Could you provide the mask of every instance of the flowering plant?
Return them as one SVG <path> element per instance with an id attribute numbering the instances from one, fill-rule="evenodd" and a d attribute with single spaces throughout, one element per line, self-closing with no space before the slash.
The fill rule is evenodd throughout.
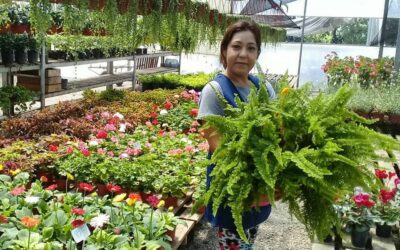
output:
<path id="1" fill-rule="evenodd" d="M 372 209 L 376 203 L 371 199 L 371 195 L 360 190 L 353 195 L 347 195 L 345 199 L 341 200 L 335 207 L 341 216 L 343 222 L 348 226 L 363 226 L 372 227 L 374 220 L 374 216 L 372 213 Z"/>
<path id="2" fill-rule="evenodd" d="M 382 185 L 379 189 L 375 191 L 374 197 L 376 204 L 372 212 L 375 216 L 374 221 L 379 224 L 395 225 L 400 219 L 400 214 L 399 203 L 395 201 L 400 198 L 398 190 L 400 187 L 400 179 L 395 177 L 397 173 L 387 171 L 383 169 L 376 169 L 375 172 L 376 177 L 378 178 Z"/>

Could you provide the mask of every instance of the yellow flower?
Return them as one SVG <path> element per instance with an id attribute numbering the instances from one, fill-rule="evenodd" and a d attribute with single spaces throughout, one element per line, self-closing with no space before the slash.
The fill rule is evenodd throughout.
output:
<path id="1" fill-rule="evenodd" d="M 157 203 L 157 208 L 159 208 L 165 206 L 165 201 L 164 200 L 160 200 L 158 204 Z"/>
<path id="2" fill-rule="evenodd" d="M 22 171 L 19 169 L 15 169 L 17 170 L 10 170 L 11 175 L 14 176 L 20 173 Z"/>
<path id="3" fill-rule="evenodd" d="M 113 202 L 121 202 L 126 197 L 126 193 L 122 193 L 122 194 L 117 195 L 113 198 Z"/>
<path id="4" fill-rule="evenodd" d="M 289 87 L 286 87 L 282 89 L 281 94 L 282 95 L 287 95 L 289 91 Z"/>
<path id="5" fill-rule="evenodd" d="M 4 165 L 2 164 L 0 164 L 0 170 L 1 172 L 4 168 Z"/>
<path id="6" fill-rule="evenodd" d="M 69 173 L 66 174 L 68 180 L 74 180 L 74 176 Z"/>
<path id="7" fill-rule="evenodd" d="M 134 205 L 136 203 L 136 199 L 127 198 L 126 201 L 126 203 L 130 206 Z"/>
<path id="8" fill-rule="evenodd" d="M 169 212 L 172 212 L 174 209 L 173 205 L 172 207 L 171 205 L 168 209 Z"/>
<path id="9" fill-rule="evenodd" d="M 94 192 L 89 195 L 92 197 L 97 197 L 98 196 L 97 192 Z"/>

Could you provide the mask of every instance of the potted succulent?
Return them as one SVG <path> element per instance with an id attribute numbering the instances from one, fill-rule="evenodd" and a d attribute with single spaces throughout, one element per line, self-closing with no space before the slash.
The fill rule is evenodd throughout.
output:
<path id="1" fill-rule="evenodd" d="M 3 65 L 10 66 L 14 63 L 14 49 L 15 35 L 12 33 L 8 32 L 0 35 L 0 46 L 2 62 Z"/>
<path id="2" fill-rule="evenodd" d="M 27 33 L 22 33 L 24 34 L 19 34 L 15 35 L 14 46 L 15 55 L 15 59 L 16 63 L 21 64 L 25 64 L 27 61 L 27 53 L 28 41 L 28 37 Z"/>

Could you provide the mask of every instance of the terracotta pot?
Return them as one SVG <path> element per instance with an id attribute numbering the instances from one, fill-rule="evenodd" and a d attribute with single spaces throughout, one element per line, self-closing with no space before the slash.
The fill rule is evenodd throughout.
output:
<path id="1" fill-rule="evenodd" d="M 105 184 L 98 184 L 96 185 L 97 187 L 96 191 L 99 196 L 104 196 L 110 193 L 108 191 Z"/>
<path id="2" fill-rule="evenodd" d="M 390 113 L 389 118 L 390 123 L 395 124 L 400 124 L 400 114 L 391 114 Z"/>
<path id="3" fill-rule="evenodd" d="M 47 31 L 47 34 L 51 35 L 52 34 L 56 34 L 57 32 L 57 27 L 58 26 L 54 25 Z"/>
<path id="4" fill-rule="evenodd" d="M 215 14 L 219 12 L 218 11 L 214 9 L 210 11 L 209 14 L 209 22 L 212 26 L 213 25 L 217 24 L 219 18 L 219 14 Z"/>
<path id="5" fill-rule="evenodd" d="M 175 229 L 173 230 L 169 230 L 166 232 L 166 236 L 167 235 L 171 238 L 171 242 L 174 240 L 176 231 Z"/>
<path id="6" fill-rule="evenodd" d="M 383 113 L 376 112 L 372 112 L 370 115 L 371 118 L 374 119 L 378 119 L 378 122 L 383 122 L 385 118 L 385 114 Z"/>
<path id="7" fill-rule="evenodd" d="M 30 31 L 29 25 L 25 24 L 15 24 L 11 25 L 11 32 L 19 34 L 25 33 L 25 32 L 29 33 Z"/>
<path id="8" fill-rule="evenodd" d="M 11 28 L 11 26 L 12 25 L 8 24 L 7 25 L 0 27 L 0 33 L 5 33 L 10 32 Z"/>
<path id="9" fill-rule="evenodd" d="M 93 35 L 93 31 L 92 30 L 88 28 L 84 28 L 82 32 L 84 36 L 85 35 L 88 36 L 92 36 Z"/>
<path id="10" fill-rule="evenodd" d="M 369 113 L 362 111 L 356 111 L 354 112 L 358 114 L 358 115 L 367 119 L 371 118 L 370 117 Z"/>
<path id="11" fill-rule="evenodd" d="M 177 197 L 169 196 L 165 198 L 163 198 L 165 202 L 165 207 L 167 208 L 172 207 L 176 208 L 178 205 L 178 199 Z"/>
<path id="12" fill-rule="evenodd" d="M 92 10 L 100 10 L 104 8 L 105 6 L 105 0 L 90 0 L 89 3 L 89 9 Z"/>
<path id="13" fill-rule="evenodd" d="M 119 12 L 122 14 L 126 13 L 128 10 L 130 4 L 130 0 L 118 0 L 117 4 Z"/>
<path id="14" fill-rule="evenodd" d="M 201 207 L 195 212 L 199 214 L 204 214 L 206 209 L 206 207 L 204 206 Z"/>

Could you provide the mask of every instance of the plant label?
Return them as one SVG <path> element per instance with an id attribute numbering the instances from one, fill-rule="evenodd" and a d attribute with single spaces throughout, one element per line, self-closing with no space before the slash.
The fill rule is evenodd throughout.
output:
<path id="1" fill-rule="evenodd" d="M 72 230 L 71 233 L 75 242 L 78 243 L 87 239 L 90 235 L 90 231 L 87 225 L 85 224 L 81 226 Z"/>

